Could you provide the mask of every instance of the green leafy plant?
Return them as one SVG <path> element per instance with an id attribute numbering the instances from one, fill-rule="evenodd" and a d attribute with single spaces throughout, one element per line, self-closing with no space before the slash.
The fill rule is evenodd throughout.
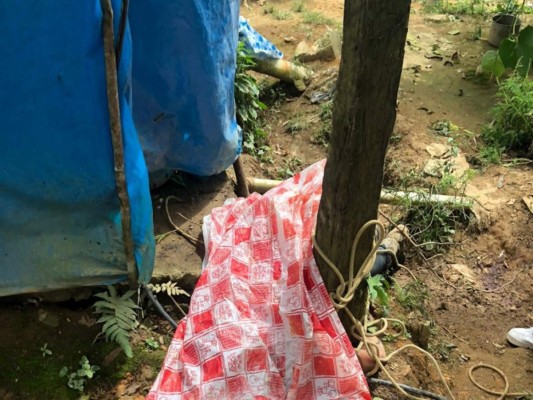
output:
<path id="1" fill-rule="evenodd" d="M 101 315 L 97 322 L 103 324 L 102 329 L 102 333 L 107 341 L 112 341 L 118 344 L 129 358 L 133 356 L 131 346 L 129 340 L 131 333 L 138 325 L 137 318 L 137 311 L 138 307 L 131 298 L 135 293 L 135 291 L 129 290 L 122 296 L 118 295 L 116 288 L 110 285 L 107 291 L 96 294 L 95 296 L 101 299 L 94 304 L 95 313 Z"/>
<path id="2" fill-rule="evenodd" d="M 101 368 L 95 365 L 91 365 L 87 357 L 83 355 L 79 363 L 79 368 L 75 372 L 69 373 L 69 369 L 66 365 L 60 370 L 59 375 L 61 377 L 68 377 L 68 381 L 67 384 L 69 388 L 82 392 L 84 391 L 84 387 L 88 380 L 92 379 L 97 371 Z"/>
<path id="3" fill-rule="evenodd" d="M 481 64 L 483 70 L 492 74 L 499 79 L 508 67 L 513 70 L 522 77 L 527 77 L 530 70 L 533 59 L 533 26 L 528 26 L 519 33 L 518 37 L 511 37 L 503 40 L 500 44 L 498 50 L 491 50 L 486 52 L 482 59 Z"/>
<path id="4" fill-rule="evenodd" d="M 490 158 L 494 160 L 501 157 L 496 157 L 497 152 L 501 156 L 501 152 L 511 150 L 516 152 L 521 155 L 533 157 L 533 81 L 515 74 L 504 81 L 500 83 L 497 95 L 498 101 L 491 111 L 494 119 L 490 125 L 483 131 L 482 136 L 484 140 L 491 150 Z"/>
<path id="5" fill-rule="evenodd" d="M 40 350 L 42 353 L 42 357 L 45 358 L 46 356 L 50 356 L 52 355 L 52 351 L 48 348 L 48 344 L 46 342 L 40 349 Z"/>
<path id="6" fill-rule="evenodd" d="M 497 5 L 496 8 L 499 13 L 505 14 L 516 15 L 521 10 L 521 6 L 514 0 L 502 0 L 504 1 L 500 1 Z"/>
<path id="7" fill-rule="evenodd" d="M 159 342 L 152 337 L 145 339 L 145 342 L 148 348 L 149 348 L 152 350 L 157 350 L 160 346 Z"/>
<path id="8" fill-rule="evenodd" d="M 425 315 L 426 311 L 425 302 L 429 296 L 426 287 L 422 285 L 420 281 L 413 281 L 402 287 L 396 283 L 394 286 L 394 296 L 396 301 L 404 308 L 409 311 L 418 311 Z"/>
<path id="9" fill-rule="evenodd" d="M 284 161 L 285 163 L 285 167 L 278 170 L 278 177 L 281 179 L 287 179 L 293 177 L 295 174 L 300 168 L 302 164 L 302 161 L 298 158 L 294 156 Z"/>
<path id="10" fill-rule="evenodd" d="M 490 146 L 484 146 L 479 149 L 477 157 L 479 161 L 480 161 L 482 165 L 501 164 L 502 154 L 504 149 L 499 147 L 488 145 Z"/>
<path id="11" fill-rule="evenodd" d="M 453 132 L 457 131 L 459 128 L 458 126 L 454 124 L 447 120 L 438 120 L 433 122 L 432 122 L 429 127 L 433 132 L 439 135 L 444 136 L 448 136 Z"/>
<path id="12" fill-rule="evenodd" d="M 390 303 L 389 295 L 388 293 L 390 288 L 389 284 L 383 275 L 378 274 L 373 276 L 369 276 L 366 280 L 368 287 L 368 291 L 370 298 L 370 300 L 373 304 L 377 302 L 383 309 L 387 314 Z"/>
<path id="13" fill-rule="evenodd" d="M 257 155 L 258 149 L 264 148 L 266 139 L 266 134 L 260 125 L 259 112 L 266 109 L 266 105 L 258 99 L 260 93 L 256 79 L 247 72 L 255 66 L 255 62 L 243 43 L 239 41 L 237 53 L 237 65 L 234 88 L 235 92 L 236 111 L 237 121 L 243 130 L 243 146 L 246 151 L 253 155 Z"/>

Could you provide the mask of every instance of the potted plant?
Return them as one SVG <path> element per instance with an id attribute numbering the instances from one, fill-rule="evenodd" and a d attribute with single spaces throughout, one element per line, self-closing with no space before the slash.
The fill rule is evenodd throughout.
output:
<path id="1" fill-rule="evenodd" d="M 498 47 L 502 41 L 512 35 L 519 35 L 521 22 L 517 15 L 520 9 L 520 7 L 515 0 L 503 0 L 502 3 L 498 4 L 498 9 L 499 13 L 494 16 L 492 20 L 492 23 L 488 38 L 488 43 L 494 47 Z"/>

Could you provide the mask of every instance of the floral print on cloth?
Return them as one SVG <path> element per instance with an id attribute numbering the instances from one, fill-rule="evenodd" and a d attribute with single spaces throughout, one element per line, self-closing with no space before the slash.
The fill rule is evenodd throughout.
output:
<path id="1" fill-rule="evenodd" d="M 227 399 L 358 399 L 371 400 L 367 384 L 355 353 L 335 311 L 313 258 L 311 234 L 314 228 L 321 195 L 325 161 L 320 161 L 262 196 L 254 193 L 246 199 L 238 199 L 215 210 L 204 220 L 204 236 L 207 248 L 206 264 L 192 296 L 188 316 L 179 323 L 162 368 L 146 400 Z"/>

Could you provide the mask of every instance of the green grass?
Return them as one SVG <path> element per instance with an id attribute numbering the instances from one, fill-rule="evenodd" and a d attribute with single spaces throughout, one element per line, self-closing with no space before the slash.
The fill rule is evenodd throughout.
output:
<path id="1" fill-rule="evenodd" d="M 296 13 L 302 13 L 304 10 L 305 9 L 304 2 L 303 0 L 293 0 L 291 8 L 292 11 Z"/>
<path id="2" fill-rule="evenodd" d="M 292 14 L 290 11 L 286 10 L 281 10 L 273 6 L 269 6 L 264 9 L 264 13 L 266 14 L 270 14 L 274 19 L 279 20 L 287 20 L 292 18 Z"/>
<path id="3" fill-rule="evenodd" d="M 484 155 L 486 159 L 496 160 L 497 152 L 493 149 L 503 149 L 503 151 L 511 151 L 520 156 L 533 157 L 533 80 L 527 78 L 523 78 L 517 75 L 513 75 L 499 84 L 499 90 L 497 94 L 498 103 L 490 110 L 494 118 L 493 122 L 484 130 L 482 137 L 491 150 L 485 149 Z"/>
<path id="4" fill-rule="evenodd" d="M 332 26 L 337 25 L 337 22 L 334 20 L 325 16 L 319 12 L 313 11 L 307 11 L 303 12 L 303 22 L 310 25 L 328 25 Z"/>

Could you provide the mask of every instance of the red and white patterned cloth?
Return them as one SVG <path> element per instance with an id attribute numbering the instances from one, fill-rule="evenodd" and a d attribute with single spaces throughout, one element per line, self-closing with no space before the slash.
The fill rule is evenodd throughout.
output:
<path id="1" fill-rule="evenodd" d="M 162 368 L 146 400 L 225 399 L 371 399 L 366 381 L 353 348 L 333 307 L 313 258 L 311 234 L 314 228 L 322 190 L 322 181 L 325 161 L 320 161 L 263 196 L 255 194 L 214 210 L 204 221 L 204 236 L 207 247 L 206 263 L 192 297 L 188 316 L 179 323 Z"/>

